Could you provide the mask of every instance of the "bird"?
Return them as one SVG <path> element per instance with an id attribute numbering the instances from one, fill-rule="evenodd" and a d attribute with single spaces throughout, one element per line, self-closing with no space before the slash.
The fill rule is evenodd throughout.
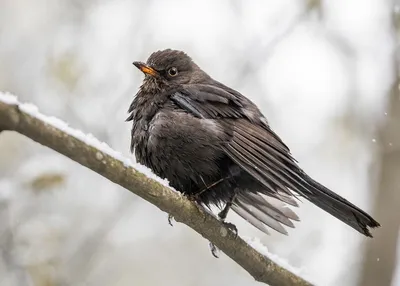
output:
<path id="1" fill-rule="evenodd" d="M 132 121 L 130 148 L 139 163 L 148 167 L 159 177 L 167 179 L 172 187 L 200 205 L 210 208 L 214 206 L 219 208 L 218 218 L 237 234 L 236 226 L 226 221 L 228 212 L 232 210 L 262 232 L 269 234 L 271 229 L 283 234 L 288 235 L 286 227 L 295 228 L 294 222 L 301 220 L 291 208 L 298 207 L 302 197 L 367 237 L 373 237 L 370 230 L 381 225 L 366 212 L 312 178 L 302 169 L 283 140 L 274 132 L 265 116 L 253 102 L 239 92 L 214 79 L 199 67 L 186 52 L 170 49 L 153 52 L 145 62 L 136 61 L 132 63 L 144 74 L 144 79 L 129 108 L 127 121 Z"/>

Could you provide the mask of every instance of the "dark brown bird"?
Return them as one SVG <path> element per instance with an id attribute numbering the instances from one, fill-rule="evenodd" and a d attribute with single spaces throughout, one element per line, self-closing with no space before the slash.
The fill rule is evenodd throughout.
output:
<path id="1" fill-rule="evenodd" d="M 266 119 L 253 102 L 238 92 L 213 79 L 196 65 L 188 55 L 181 51 L 167 49 L 153 53 L 145 63 L 137 62 L 132 63 L 145 74 L 144 81 L 129 108 L 130 115 L 126 121 L 133 121 L 131 136 L 131 149 L 135 154 L 137 161 L 152 169 L 158 176 L 168 179 L 172 187 L 200 203 L 207 206 L 216 205 L 222 209 L 218 216 L 224 221 L 230 208 L 260 230 L 268 234 L 268 226 L 281 233 L 288 234 L 283 226 L 294 227 L 293 220 L 299 220 L 297 216 L 287 205 L 298 206 L 296 197 L 303 197 L 366 236 L 372 237 L 369 228 L 379 227 L 379 223 L 364 211 L 311 178 L 298 166 L 289 149 L 271 128 Z"/>

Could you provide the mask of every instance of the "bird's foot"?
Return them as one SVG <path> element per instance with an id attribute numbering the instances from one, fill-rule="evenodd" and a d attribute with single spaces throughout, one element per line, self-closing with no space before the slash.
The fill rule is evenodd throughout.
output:
<path id="1" fill-rule="evenodd" d="M 174 220 L 174 217 L 170 214 L 168 214 L 168 222 L 170 226 L 173 226 L 172 220 Z"/>
<path id="2" fill-rule="evenodd" d="M 190 194 L 186 195 L 186 196 L 188 200 L 193 202 L 197 202 L 199 197 L 197 194 Z"/>
<path id="3" fill-rule="evenodd" d="M 223 225 L 234 233 L 235 238 L 237 238 L 238 234 L 238 230 L 236 226 L 236 225 L 233 224 L 233 223 L 222 221 Z"/>
<path id="4" fill-rule="evenodd" d="M 233 232 L 235 236 L 236 239 L 238 235 L 238 230 L 236 226 L 233 223 L 227 222 L 225 220 L 227 216 L 228 211 L 230 210 L 231 204 L 232 203 L 228 203 L 223 210 L 219 213 L 218 212 L 218 217 L 220 221 L 224 224 L 224 226 Z"/>
<path id="5" fill-rule="evenodd" d="M 209 242 L 209 246 L 211 251 L 211 253 L 215 258 L 219 258 L 218 253 L 220 250 L 211 242 Z"/>
<path id="6" fill-rule="evenodd" d="M 235 237 L 236 239 L 238 235 L 238 232 L 237 227 L 233 224 L 228 222 L 222 221 L 223 225 L 234 233 Z M 211 242 L 209 242 L 209 246 L 211 251 L 211 253 L 215 258 L 219 258 L 218 254 L 220 250 L 218 250 L 220 249 Z"/>

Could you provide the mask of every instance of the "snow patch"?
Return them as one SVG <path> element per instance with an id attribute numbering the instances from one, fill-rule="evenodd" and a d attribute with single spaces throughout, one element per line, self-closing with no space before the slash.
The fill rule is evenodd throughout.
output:
<path id="1" fill-rule="evenodd" d="M 0 101 L 1 101 L 7 104 L 11 104 L 16 105 L 18 102 L 17 97 L 13 95 L 10 93 L 6 92 L 4 93 L 0 92 Z"/>
<path id="2" fill-rule="evenodd" d="M 292 273 L 308 281 L 310 281 L 311 280 L 305 272 L 303 268 L 297 268 L 291 265 L 286 259 L 282 258 L 277 255 L 270 252 L 267 247 L 263 244 L 262 243 L 259 238 L 255 237 L 253 237 L 253 238 L 245 236 L 241 238 L 244 240 L 252 247 L 261 254 L 267 257 L 273 261 L 277 264 L 286 269 Z"/>

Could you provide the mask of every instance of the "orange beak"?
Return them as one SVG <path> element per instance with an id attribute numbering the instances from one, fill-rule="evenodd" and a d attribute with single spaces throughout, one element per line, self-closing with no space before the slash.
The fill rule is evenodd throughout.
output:
<path id="1" fill-rule="evenodd" d="M 133 66 L 134 65 L 145 74 L 149 75 L 154 76 L 158 75 L 158 72 L 149 66 L 142 62 L 138 62 L 137 61 L 133 62 Z"/>

